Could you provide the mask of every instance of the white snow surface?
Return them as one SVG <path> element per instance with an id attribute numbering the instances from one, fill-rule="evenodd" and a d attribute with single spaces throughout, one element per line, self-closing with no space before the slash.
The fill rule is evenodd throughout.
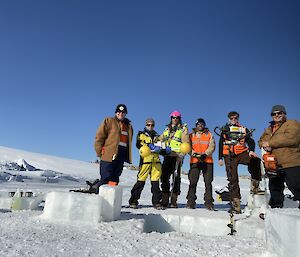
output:
<path id="1" fill-rule="evenodd" d="M 178 201 L 179 209 L 155 210 L 151 205 L 151 198 L 150 181 L 147 182 L 139 202 L 140 208 L 135 210 L 128 208 L 128 200 L 130 196 L 130 191 L 136 180 L 137 171 L 124 169 L 120 181 L 120 185 L 123 189 L 121 216 L 119 220 L 111 222 L 101 222 L 95 225 L 91 225 L 68 222 L 53 222 L 42 218 L 42 205 L 39 210 L 31 211 L 12 211 L 0 208 L 0 256 L 92 256 L 154 256 L 170 257 L 217 256 L 251 256 L 272 257 L 276 255 L 268 250 L 265 238 L 258 231 L 263 230 L 265 222 L 256 217 L 247 218 L 242 214 L 237 222 L 238 233 L 233 236 L 216 234 L 224 229 L 222 222 L 217 222 L 228 219 L 225 223 L 225 230 L 230 231 L 226 226 L 229 221 L 228 206 L 226 202 L 218 202 L 214 194 L 217 212 L 209 211 L 203 207 L 204 184 L 202 176 L 198 184 L 197 193 L 197 207 L 194 211 L 185 208 L 188 185 L 188 179 L 186 175 L 182 175 L 182 183 L 181 194 Z M 13 149 L 5 147 L 0 147 L 0 162 L 13 162 L 20 159 L 40 170 L 36 171 L 6 171 L 0 168 L 0 197 L 7 196 L 8 192 L 18 190 L 39 192 L 64 191 L 74 188 L 85 187 L 85 179 L 92 180 L 99 177 L 99 164 L 83 162 Z M 161 217 L 175 221 L 172 215 L 180 218 L 186 223 L 183 228 L 176 231 L 162 227 L 160 222 L 154 222 Z M 240 182 L 243 205 L 247 200 L 250 183 L 248 179 L 241 179 Z M 213 184 L 215 190 L 222 188 L 228 183 L 225 177 L 215 177 Z M 190 219 L 200 220 L 198 226 L 190 231 L 187 231 Z M 7 180 L 8 173 L 21 177 L 21 180 Z M 295 218 L 299 217 L 295 209 Z M 292 208 L 297 205 L 292 203 Z"/>

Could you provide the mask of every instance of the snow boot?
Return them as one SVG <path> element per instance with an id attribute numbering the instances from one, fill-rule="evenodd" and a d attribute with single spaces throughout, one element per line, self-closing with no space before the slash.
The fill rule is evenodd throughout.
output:
<path id="1" fill-rule="evenodd" d="M 206 208 L 207 209 L 211 211 L 214 211 L 214 207 L 213 203 L 204 203 L 204 204 Z"/>
<path id="2" fill-rule="evenodd" d="M 195 202 L 187 201 L 186 208 L 189 209 L 195 209 L 196 202 L 195 204 Z"/>
<path id="3" fill-rule="evenodd" d="M 129 205 L 129 208 L 136 209 L 138 209 L 138 205 L 134 203 L 133 203 Z"/>
<path id="4" fill-rule="evenodd" d="M 240 214 L 241 213 L 241 209 L 240 200 L 239 198 L 233 198 L 232 201 L 232 205 L 231 209 L 232 207 L 232 212 L 236 214 Z"/>
<path id="5" fill-rule="evenodd" d="M 187 202 L 186 208 L 189 209 L 195 209 L 195 205 L 189 204 Z"/>
<path id="6" fill-rule="evenodd" d="M 178 196 L 178 194 L 176 193 L 172 193 L 171 198 L 171 202 L 170 207 L 173 208 L 178 208 L 177 202 Z"/>
<path id="7" fill-rule="evenodd" d="M 251 186 L 250 193 L 253 194 L 264 194 L 265 192 L 264 190 L 260 189 L 260 186 L 259 188 L 260 181 L 259 180 L 251 179 Z"/>
<path id="8" fill-rule="evenodd" d="M 161 205 L 164 207 L 168 207 L 169 203 L 169 201 L 170 193 L 168 192 L 162 192 L 162 196 Z"/>
<path id="9" fill-rule="evenodd" d="M 161 204 L 156 204 L 154 207 L 155 209 L 160 210 L 165 210 L 165 206 L 164 208 Z"/>

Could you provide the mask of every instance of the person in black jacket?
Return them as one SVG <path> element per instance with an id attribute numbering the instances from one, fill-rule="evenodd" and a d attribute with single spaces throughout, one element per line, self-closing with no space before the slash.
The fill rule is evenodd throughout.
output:
<path id="1" fill-rule="evenodd" d="M 255 142 L 251 136 L 250 131 L 239 123 L 239 112 L 233 111 L 228 113 L 229 122 L 224 125 L 221 129 L 221 134 L 219 142 L 219 158 L 218 165 L 223 166 L 225 161 L 226 170 L 227 176 L 229 183 L 229 188 L 230 196 L 232 203 L 232 209 L 234 213 L 241 213 L 240 201 L 241 197 L 239 184 L 238 171 L 238 165 L 243 164 L 248 166 L 248 170 L 251 175 L 251 193 L 255 194 L 260 191 L 259 187 L 259 183 L 261 179 L 261 170 L 260 165 L 261 161 L 255 152 Z"/>

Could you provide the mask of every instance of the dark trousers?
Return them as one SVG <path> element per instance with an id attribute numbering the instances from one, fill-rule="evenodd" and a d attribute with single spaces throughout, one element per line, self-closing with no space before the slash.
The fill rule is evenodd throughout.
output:
<path id="1" fill-rule="evenodd" d="M 126 155 L 126 147 L 119 146 L 117 158 L 111 162 L 109 162 L 101 160 L 100 163 L 100 179 L 99 186 L 103 185 L 104 184 L 108 184 L 109 180 L 114 182 L 119 183 L 119 177 L 120 177 L 122 173 Z"/>
<path id="2" fill-rule="evenodd" d="M 138 200 L 139 200 L 143 189 L 145 185 L 145 182 L 143 181 L 137 181 L 131 191 L 131 197 L 129 200 L 129 204 L 134 204 L 138 205 Z M 160 203 L 162 195 L 161 191 L 159 187 L 159 181 L 151 181 L 151 185 L 152 201 L 153 206 L 155 206 Z"/>
<path id="3" fill-rule="evenodd" d="M 196 194 L 197 185 L 200 175 L 200 174 L 202 170 L 205 185 L 205 189 L 204 198 L 205 204 L 212 204 L 214 200 L 212 196 L 212 192 L 213 170 L 213 163 L 209 163 L 199 162 L 198 163 L 194 163 L 190 165 L 190 170 L 188 176 L 190 184 L 189 183 L 189 188 L 187 196 L 188 204 L 195 205 L 197 197 Z"/>
<path id="4" fill-rule="evenodd" d="M 164 159 L 162 166 L 161 186 L 163 194 L 164 193 L 170 193 L 170 179 L 171 175 L 175 176 L 172 178 L 173 182 L 172 181 L 173 186 L 172 191 L 175 194 L 179 195 L 180 193 L 181 173 L 182 160 L 178 161 L 178 157 L 170 156 L 165 156 Z"/>
<path id="5" fill-rule="evenodd" d="M 246 151 L 238 155 L 235 155 L 231 154 L 224 157 L 226 168 L 227 178 L 229 182 L 229 190 L 231 195 L 231 199 L 236 198 L 242 199 L 241 198 L 238 174 L 238 166 L 239 164 L 243 164 L 248 166 L 248 170 L 251 175 L 251 179 L 259 180 L 260 182 L 261 178 L 261 167 L 260 165 L 261 161 L 259 158 L 253 157 L 249 158 L 249 153 Z"/>
<path id="6" fill-rule="evenodd" d="M 269 178 L 269 188 L 271 197 L 269 203 L 269 205 L 273 208 L 279 208 L 283 207 L 284 197 L 284 182 L 286 182 L 288 188 L 293 194 L 295 199 L 299 201 L 300 201 L 300 166 L 296 166 L 298 167 L 294 167 L 282 169 L 278 172 L 278 176 L 277 177 Z"/>

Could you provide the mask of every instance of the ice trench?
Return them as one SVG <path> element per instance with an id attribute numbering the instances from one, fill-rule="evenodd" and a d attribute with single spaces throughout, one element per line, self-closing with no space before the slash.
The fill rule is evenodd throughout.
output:
<path id="1" fill-rule="evenodd" d="M 215 212 L 209 213 L 209 211 L 204 211 L 203 217 L 200 212 L 196 210 L 190 210 L 190 214 L 185 214 L 187 213 L 178 209 L 176 210 L 168 210 L 161 213 L 130 213 L 130 218 L 144 219 L 143 232 L 146 233 L 156 232 L 161 233 L 177 232 L 188 233 L 206 236 L 227 236 L 231 231 L 228 225 L 230 222 L 229 214 L 222 212 Z M 261 239 L 265 239 L 265 229 L 264 222 L 257 217 L 247 217 L 244 215 L 237 215 L 234 225 L 235 224 L 236 235 L 247 237 L 256 237 Z"/>

